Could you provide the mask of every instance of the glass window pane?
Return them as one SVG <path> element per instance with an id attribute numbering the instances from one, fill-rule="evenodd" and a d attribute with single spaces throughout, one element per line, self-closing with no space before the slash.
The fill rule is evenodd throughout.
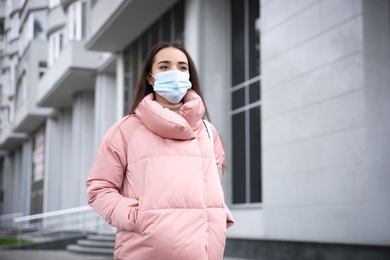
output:
<path id="1" fill-rule="evenodd" d="M 184 1 L 180 1 L 175 5 L 174 10 L 174 24 L 175 28 L 174 37 L 175 37 L 174 41 L 181 44 L 184 44 Z"/>
<path id="2" fill-rule="evenodd" d="M 233 129 L 233 150 L 232 154 L 233 162 L 232 160 L 233 166 L 233 203 L 246 203 L 246 177 L 245 156 L 246 158 L 245 149 L 245 112 L 238 113 L 240 114 L 233 115 L 232 121 Z"/>
<path id="3" fill-rule="evenodd" d="M 249 52 L 249 77 L 252 78 L 260 74 L 260 29 L 259 6 L 259 1 L 248 1 L 249 7 L 248 9 L 249 13 L 248 21 L 249 29 L 248 27 L 249 40 L 248 38 L 249 44 L 248 48 Z"/>
<path id="4" fill-rule="evenodd" d="M 162 18 L 162 41 L 171 41 L 171 11 L 169 11 L 165 13 Z"/>
<path id="5" fill-rule="evenodd" d="M 245 20 L 244 5 L 244 1 L 238 0 L 232 0 L 232 82 L 232 86 L 242 83 L 245 79 L 245 25 L 244 18 Z"/>
<path id="6" fill-rule="evenodd" d="M 159 42 L 159 21 L 158 21 L 154 23 L 151 28 L 151 45 L 153 46 Z"/>
<path id="7" fill-rule="evenodd" d="M 128 111 L 130 106 L 130 100 L 131 100 L 129 96 L 131 81 L 130 64 L 131 60 L 130 56 L 131 57 L 129 49 L 128 49 L 124 51 L 124 95 L 124 114 L 127 114 Z"/>
<path id="8" fill-rule="evenodd" d="M 232 93 L 232 108 L 233 110 L 241 107 L 245 106 L 245 87 L 242 88 L 237 90 Z"/>
<path id="9" fill-rule="evenodd" d="M 39 13 L 35 13 L 33 16 L 33 37 L 36 39 L 46 39 L 46 18 L 45 13 L 41 13 L 43 12 Z"/>
<path id="10" fill-rule="evenodd" d="M 252 103 L 256 102 L 260 100 L 260 81 L 258 81 L 251 84 L 250 83 L 249 90 L 249 102 Z"/>
<path id="11" fill-rule="evenodd" d="M 86 22 L 87 15 L 86 10 L 87 12 L 86 6 L 86 2 L 84 2 L 82 3 L 81 16 L 81 38 L 84 39 L 86 38 L 86 28 L 87 20 Z"/>
<path id="12" fill-rule="evenodd" d="M 137 82 L 138 76 L 138 66 L 139 62 L 138 43 L 140 42 L 136 41 L 132 44 L 132 52 L 133 50 L 132 59 L 132 72 L 133 84 L 133 88 L 135 88 Z"/>
<path id="13" fill-rule="evenodd" d="M 141 44 L 142 52 L 141 50 L 142 60 L 144 60 L 145 59 L 150 48 L 148 39 L 149 41 L 148 32 L 150 31 L 145 31 L 140 38 L 141 42 Z"/>
<path id="14" fill-rule="evenodd" d="M 250 183 L 250 203 L 257 202 L 261 202 L 261 168 L 260 170 L 261 162 L 261 155 L 260 151 L 261 143 L 260 131 L 261 127 L 260 114 L 260 106 L 252 108 L 249 112 L 250 122 Z"/>

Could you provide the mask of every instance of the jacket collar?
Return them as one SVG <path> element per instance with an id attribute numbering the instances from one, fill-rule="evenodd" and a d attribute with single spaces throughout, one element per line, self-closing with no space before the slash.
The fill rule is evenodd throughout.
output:
<path id="1" fill-rule="evenodd" d="M 180 108 L 179 113 L 174 112 L 164 107 L 154 100 L 154 94 L 152 93 L 146 96 L 140 103 L 135 111 L 135 115 L 140 119 L 149 130 L 164 138 L 185 140 L 195 138 L 196 133 L 202 124 L 202 119 L 205 112 L 205 107 L 202 100 L 199 95 L 197 95 L 195 91 L 189 90 L 185 96 L 183 106 Z"/>

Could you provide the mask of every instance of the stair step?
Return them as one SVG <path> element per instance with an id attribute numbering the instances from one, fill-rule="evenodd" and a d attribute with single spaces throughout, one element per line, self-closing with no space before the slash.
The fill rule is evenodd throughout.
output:
<path id="1" fill-rule="evenodd" d="M 78 240 L 77 243 L 79 245 L 89 247 L 100 247 L 111 248 L 113 249 L 115 245 L 115 242 L 113 241 L 104 241 L 92 240 L 80 239 L 82 240 Z"/>
<path id="2" fill-rule="evenodd" d="M 93 254 L 108 254 L 112 255 L 113 253 L 113 248 L 109 248 L 93 247 L 86 247 L 78 245 L 67 245 L 66 249 L 69 251 L 76 253 Z"/>
<path id="3" fill-rule="evenodd" d="M 111 236 L 116 236 L 116 232 L 108 231 L 104 232 L 100 232 L 94 234 L 96 235 Z"/>
<path id="4" fill-rule="evenodd" d="M 91 240 L 104 241 L 114 241 L 115 243 L 115 235 L 89 235 L 88 234 L 87 239 Z"/>

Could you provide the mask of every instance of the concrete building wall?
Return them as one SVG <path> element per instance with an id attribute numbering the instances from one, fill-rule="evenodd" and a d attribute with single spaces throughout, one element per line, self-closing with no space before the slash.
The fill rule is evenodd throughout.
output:
<path id="1" fill-rule="evenodd" d="M 107 73 L 102 73 L 97 75 L 96 79 L 95 90 L 95 102 L 94 115 L 95 121 L 94 132 L 94 140 L 93 151 L 97 151 L 98 146 L 103 136 L 111 125 L 115 122 L 116 116 L 116 111 L 114 106 L 116 98 L 116 80 L 115 75 Z"/>
<path id="2" fill-rule="evenodd" d="M 360 1 L 304 1 L 288 8 L 281 8 L 285 1 L 274 1 L 262 6 L 262 47 L 263 145 L 264 165 L 263 169 L 264 197 L 264 229 L 267 237 L 281 239 L 306 240 L 341 242 L 359 242 L 362 238 L 362 219 L 352 217 L 363 213 L 359 203 L 362 198 L 361 188 L 363 184 L 365 145 L 364 91 L 363 72 L 363 45 L 361 5 Z"/>
<path id="3" fill-rule="evenodd" d="M 363 34 L 364 22 L 362 1 L 303 1 L 289 5 L 284 1 L 262 1 L 262 61 L 263 142 L 264 234 L 265 238 L 305 241 L 340 242 L 374 244 L 380 242 L 387 245 L 390 241 L 389 232 L 378 235 L 378 229 L 370 229 L 372 217 L 378 216 L 372 206 L 378 204 L 367 195 L 374 189 L 366 186 L 371 176 L 383 177 L 383 173 L 368 169 L 372 158 L 368 152 L 368 146 L 375 146 L 367 135 L 372 126 L 378 124 L 367 117 L 371 104 L 367 102 L 367 87 L 365 76 L 365 61 L 369 55 L 365 47 L 366 40 L 372 41 Z M 380 209 L 384 214 L 377 220 L 383 228 L 388 221 L 383 220 L 389 213 L 388 200 L 384 200 Z"/>
<path id="4" fill-rule="evenodd" d="M 227 150 L 230 137 L 229 124 L 229 118 L 227 112 L 230 106 L 230 94 L 229 90 L 230 86 L 230 54 L 229 49 L 230 35 L 229 30 L 221 30 L 221 28 L 228 28 L 230 16 L 230 8 L 229 1 L 221 0 L 211 1 L 186 0 L 185 25 L 185 46 L 196 64 L 198 73 L 201 81 L 200 83 L 205 101 L 210 114 L 211 120 L 218 130 L 224 143 L 227 144 L 226 148 Z M 229 187 L 228 183 L 228 173 L 224 179 L 226 183 L 225 187 Z"/>
<path id="5" fill-rule="evenodd" d="M 59 123 L 60 139 L 59 146 L 55 147 L 53 151 L 53 156 L 58 158 L 61 162 L 61 167 L 55 171 L 52 172 L 52 174 L 58 174 L 60 177 L 61 187 L 60 192 L 54 193 L 60 196 L 60 209 L 64 209 L 68 208 L 75 207 L 77 199 L 74 194 L 71 193 L 75 190 L 69 189 L 75 185 L 74 180 L 77 179 L 74 172 L 72 172 L 72 108 L 64 108 L 59 115 Z"/>
<path id="6" fill-rule="evenodd" d="M 68 191 L 72 193 L 68 195 L 68 199 L 72 201 L 72 205 L 69 207 L 76 207 L 86 205 L 87 201 L 86 196 L 86 188 L 85 183 L 92 165 L 95 153 L 91 148 L 93 147 L 94 141 L 94 94 L 91 90 L 87 92 L 82 92 L 75 95 L 72 117 L 72 138 L 71 157 L 72 163 L 70 169 L 68 184 L 73 186 L 68 187 Z"/>
<path id="7" fill-rule="evenodd" d="M 22 146 L 11 153 L 9 153 L 5 160 L 4 166 L 3 185 L 4 195 L 5 201 L 3 205 L 7 207 L 4 210 L 5 213 L 16 213 L 20 212 L 24 214 L 30 214 L 30 200 L 29 200 L 31 189 L 31 169 L 28 169 L 28 166 L 32 164 L 31 155 L 32 152 L 31 147 L 31 140 L 25 142 Z"/>
<path id="8" fill-rule="evenodd" d="M 62 156 L 62 147 L 63 137 L 61 133 L 61 118 L 58 114 L 50 117 L 46 120 L 46 125 L 45 130 L 46 134 L 45 153 L 45 171 L 44 191 L 45 191 L 43 211 L 46 212 L 58 210 L 62 209 L 61 205 L 62 191 L 63 187 L 62 182 L 62 170 L 64 163 Z"/>

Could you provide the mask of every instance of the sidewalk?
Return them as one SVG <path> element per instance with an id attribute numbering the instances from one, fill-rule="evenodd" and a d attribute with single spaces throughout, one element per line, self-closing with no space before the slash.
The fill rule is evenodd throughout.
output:
<path id="1" fill-rule="evenodd" d="M 113 260 L 113 258 L 109 256 L 96 256 L 76 254 L 65 250 L 6 250 L 0 250 L 0 259 L 3 260 Z M 244 260 L 244 259 L 225 257 L 224 256 L 223 260 Z"/>
<path id="2" fill-rule="evenodd" d="M 66 250 L 25 250 L 18 249 L 14 250 L 0 250 L 0 259 L 3 260 L 113 260 L 113 258 L 108 256 L 91 256 L 85 255 L 75 254 Z"/>

